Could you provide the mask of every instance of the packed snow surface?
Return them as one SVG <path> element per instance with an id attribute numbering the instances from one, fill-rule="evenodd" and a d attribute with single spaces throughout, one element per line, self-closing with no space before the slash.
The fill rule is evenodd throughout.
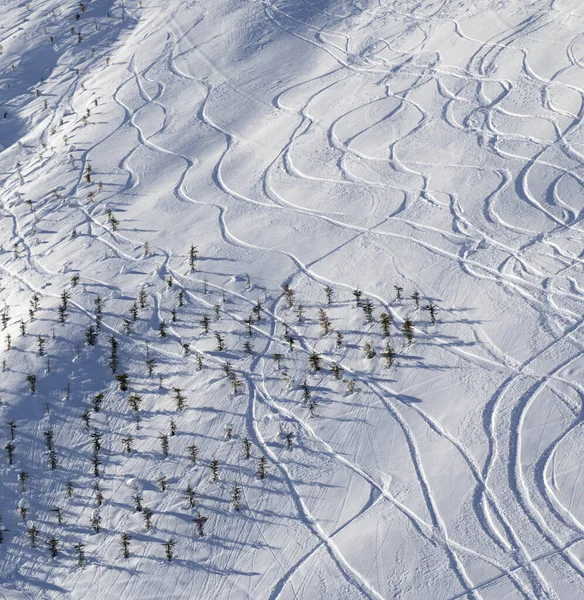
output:
<path id="1" fill-rule="evenodd" d="M 85 0 L 4 0 L 0 9 L 0 514 L 0 599 L 378 600 L 383 599 L 580 599 L 584 597 L 584 493 L 582 408 L 584 400 L 584 4 L 579 0 Z"/>

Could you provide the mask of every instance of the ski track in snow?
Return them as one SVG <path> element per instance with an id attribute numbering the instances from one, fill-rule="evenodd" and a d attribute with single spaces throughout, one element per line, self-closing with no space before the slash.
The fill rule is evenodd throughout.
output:
<path id="1" fill-rule="evenodd" d="M 2 419 L 19 421 L 15 465 L 2 464 L 1 506 L 6 540 L 0 547 L 0 597 L 11 598 L 11 589 L 32 598 L 308 598 L 580 598 L 584 592 L 584 506 L 579 495 L 584 352 L 583 153 L 579 139 L 584 111 L 583 9 L 577 1 L 539 1 L 527 8 L 511 0 L 494 9 L 488 2 L 322 2 L 275 0 L 247 3 L 172 2 L 162 7 L 148 2 L 92 0 L 78 20 L 83 44 L 68 31 L 79 5 L 44 3 L 9 7 L 0 34 L 2 68 L 0 97 L 10 116 L 0 129 L 1 302 L 9 309 L 13 351 L 7 350 Z M 124 397 L 112 384 L 104 356 L 82 344 L 98 293 L 105 300 L 100 340 L 117 339 L 135 390 L 144 395 L 144 421 L 137 430 Z M 93 535 L 87 523 L 94 506 L 87 437 L 78 422 L 82 409 L 99 389 L 106 389 L 106 409 L 91 416 L 109 436 L 104 458 L 103 533 Z M 378 355 L 385 345 L 377 324 L 364 324 L 350 293 L 356 288 L 392 317 L 397 364 L 388 370 L 362 358 L 362 344 L 375 339 Z M 14 505 L 24 494 L 43 535 L 61 535 L 46 506 L 63 504 L 72 530 L 62 534 L 63 560 L 47 562 L 45 549 L 31 549 Z M 25 375 L 45 364 L 34 354 L 38 334 L 59 354 L 39 382 L 49 390 L 43 401 L 27 397 Z M 145 344 L 165 379 L 189 392 L 189 409 L 175 414 L 170 394 L 143 375 Z M 334 289 L 333 323 L 350 341 L 339 353 L 319 331 L 315 312 L 324 305 L 324 285 Z M 26 34 L 33 52 L 55 55 L 55 64 L 35 80 L 10 65 L 26 47 Z M 145 531 L 125 481 L 130 474 L 145 482 L 144 501 L 155 509 L 153 530 Z M 179 494 L 189 482 L 199 493 L 198 510 L 210 516 L 206 538 L 193 537 L 192 515 Z M 199 320 L 221 306 L 220 329 L 230 341 L 225 351 L 216 351 L 212 334 L 202 336 Z M 53 427 L 62 462 L 54 475 L 46 474 L 43 431 Z M 394 300 L 394 284 L 440 306 L 435 326 L 410 298 Z M 170 457 L 160 461 L 158 438 L 173 415 L 181 427 Z M 121 324 L 142 285 L 149 301 L 128 337 Z M 43 317 L 31 320 L 27 337 L 17 334 L 32 292 L 39 294 Z M 278 288 L 289 284 L 311 313 L 299 323 Z M 56 308 L 73 272 L 80 274 L 78 287 L 70 289 L 68 324 L 57 324 Z M 117 556 L 121 531 L 132 531 L 134 554 L 126 567 Z M 319 402 L 314 419 L 308 414 L 299 390 L 306 377 Z M 172 535 L 179 540 L 176 562 L 167 565 L 159 546 Z M 337 362 L 357 386 L 352 395 L 328 371 Z M 183 290 L 187 315 L 170 322 L 176 288 Z M 258 299 L 264 300 L 261 319 L 246 338 L 246 319 Z M 25 469 L 37 482 L 35 492 L 20 492 L 15 475 Z M 227 360 L 245 391 L 232 394 L 222 372 Z M 230 485 L 243 488 L 242 512 L 228 511 Z M 198 440 L 201 464 L 191 468 L 185 458 L 187 441 Z M 221 482 L 212 485 L 205 467 L 215 455 L 221 459 Z M 86 543 L 88 566 L 76 570 L 72 543 Z M 407 346 L 397 330 L 409 316 L 414 320 L 414 344 Z M 127 459 L 120 453 L 121 437 L 133 433 L 137 452 Z M 253 476 L 258 456 L 268 458 L 269 476 L 263 483 Z M 323 355 L 323 371 L 307 374 L 308 357 L 315 350 Z M 157 493 L 153 483 L 162 468 L 170 480 L 171 493 Z M 64 505 L 65 476 L 80 482 L 76 497 Z M 254 462 L 243 460 L 239 445 L 245 436 L 252 441 Z M 188 270 L 189 244 L 200 247 L 196 271 Z M 222 430 L 237 421 L 235 441 L 222 441 Z M 281 428 L 295 433 L 294 447 L 285 449 Z M 272 363 L 281 353 L 290 386 Z M 63 401 L 64 381 L 73 382 L 73 400 Z M 281 337 L 285 327 L 296 341 L 293 353 Z M 108 223 L 107 208 L 122 222 L 115 232 Z M 255 343 L 251 359 L 242 352 L 245 338 Z M 168 325 L 166 339 L 155 336 L 160 320 Z"/>

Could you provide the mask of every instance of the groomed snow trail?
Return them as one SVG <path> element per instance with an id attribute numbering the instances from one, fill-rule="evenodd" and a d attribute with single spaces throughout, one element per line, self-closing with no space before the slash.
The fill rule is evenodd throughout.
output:
<path id="1" fill-rule="evenodd" d="M 584 354 L 584 7 L 578 0 L 493 1 L 335 0 L 173 0 L 159 5 L 151 0 L 5 1 L 0 12 L 0 469 L 0 598 L 300 600 L 362 599 L 578 599 L 584 597 L 584 474 L 581 467 Z M 152 512 L 151 529 L 135 506 L 136 493 Z M 167 561 L 162 543 L 175 539 L 175 559 Z M 121 533 L 130 535 L 130 557 L 121 556 Z M 58 539 L 58 555 L 50 559 L 48 539 Z M 412 321 L 413 341 L 409 344 L 401 329 Z M 193 518 L 207 517 L 201 538 Z M 79 568 L 77 545 L 85 547 L 85 565 Z M 184 495 L 189 485 L 197 496 L 193 507 Z M 113 376 L 128 373 L 128 391 Z M 233 508 L 234 488 L 239 489 L 240 511 Z M 212 461 L 218 461 L 218 481 L 211 478 Z M 332 331 L 322 331 L 323 309 Z M 268 476 L 257 476 L 262 456 Z M 47 444 L 54 439 L 54 469 Z M 387 343 L 396 355 L 388 367 Z M 381 319 L 392 321 L 386 336 Z M 428 306 L 437 306 L 434 324 Z"/>

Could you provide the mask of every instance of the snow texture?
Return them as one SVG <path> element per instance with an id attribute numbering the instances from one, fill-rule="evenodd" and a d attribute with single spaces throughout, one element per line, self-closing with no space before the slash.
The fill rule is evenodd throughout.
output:
<path id="1" fill-rule="evenodd" d="M 0 457 L 0 600 L 59 599 L 341 600 L 580 599 L 584 597 L 584 473 L 582 469 L 584 377 L 584 6 L 580 0 L 141 0 L 4 0 L 0 9 Z M 129 534 L 129 558 L 122 557 L 121 534 Z"/>

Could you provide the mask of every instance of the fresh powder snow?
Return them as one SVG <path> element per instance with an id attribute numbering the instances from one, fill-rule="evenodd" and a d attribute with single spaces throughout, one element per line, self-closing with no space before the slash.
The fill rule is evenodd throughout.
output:
<path id="1" fill-rule="evenodd" d="M 579 0 L 64 0 L 1 0 L 0 16 L 0 600 L 172 600 L 584 599 L 584 473 L 582 468 L 584 383 L 584 4 Z"/>

